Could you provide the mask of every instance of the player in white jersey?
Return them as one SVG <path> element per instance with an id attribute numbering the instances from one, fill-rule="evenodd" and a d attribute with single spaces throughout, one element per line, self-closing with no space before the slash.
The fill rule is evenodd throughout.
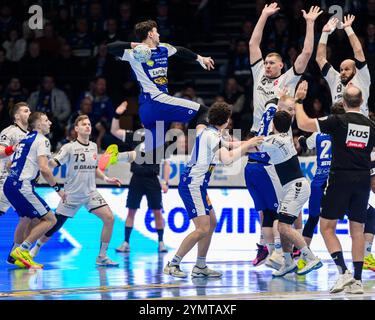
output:
<path id="1" fill-rule="evenodd" d="M 370 87 L 371 81 L 369 69 L 366 60 L 361 43 L 352 28 L 352 24 L 355 19 L 353 15 L 344 16 L 344 23 L 341 25 L 347 34 L 354 53 L 354 60 L 348 59 L 344 60 L 340 65 L 340 72 L 336 71 L 327 60 L 326 54 L 328 37 L 336 28 L 337 24 L 341 22 L 336 18 L 331 18 L 323 28 L 321 37 L 317 49 L 316 60 L 321 70 L 323 75 L 329 86 L 332 100 L 332 104 L 342 101 L 344 90 L 349 83 L 361 89 L 363 98 L 363 102 L 361 105 L 361 113 L 368 117 L 368 100 L 370 92 Z"/>
<path id="2" fill-rule="evenodd" d="M 281 95 L 283 90 L 287 90 L 290 95 L 294 97 L 295 88 L 307 66 L 313 51 L 314 41 L 314 25 L 317 18 L 322 12 L 319 7 L 311 7 L 308 13 L 302 10 L 303 16 L 306 21 L 306 35 L 303 49 L 297 58 L 292 68 L 283 74 L 281 73 L 284 66 L 281 56 L 277 53 L 273 52 L 268 54 L 263 61 L 260 46 L 265 25 L 269 17 L 276 13 L 280 10 L 277 3 L 276 2 L 265 6 L 260 16 L 252 34 L 249 44 L 250 60 L 254 84 L 253 91 L 253 123 L 251 131 L 257 134 L 261 125 L 262 116 L 265 111 L 265 107 L 268 101 Z M 252 264 L 257 265 L 264 261 L 268 254 L 267 249 L 261 237 L 261 242 L 258 246 L 258 251 L 257 256 L 254 260 Z M 251 184 L 263 183 L 260 181 L 253 181 L 250 173 L 245 171 L 245 178 L 248 174 L 247 181 Z M 260 214 L 261 221 L 263 221 L 263 211 L 271 209 L 266 207 L 262 208 L 258 206 L 258 210 Z M 275 209 L 271 208 L 272 212 Z"/>
<path id="3" fill-rule="evenodd" d="M 29 105 L 25 102 L 19 102 L 12 107 L 10 114 L 14 122 L 14 124 L 4 129 L 0 134 L 0 154 L 6 158 L 0 160 L 0 216 L 4 214 L 8 210 L 11 205 L 3 193 L 3 186 L 8 173 L 8 171 L 6 167 L 9 160 L 10 160 L 9 156 L 14 152 L 18 143 L 27 135 L 28 120 L 30 113 Z M 14 242 L 12 247 L 21 245 L 28 231 L 28 227 L 30 227 L 29 220 L 21 216 L 14 234 Z M 9 255 L 8 254 L 7 263 L 10 264 L 15 264 L 20 267 L 24 267 L 21 264 Z"/>
<path id="4" fill-rule="evenodd" d="M 250 56 L 250 61 L 254 83 L 253 94 L 253 104 L 254 108 L 253 125 L 251 131 L 256 132 L 260 129 L 261 118 L 265 110 L 266 102 L 278 96 L 280 88 L 286 88 L 290 95 L 294 96 L 295 88 L 307 66 L 313 52 L 314 40 L 314 25 L 317 18 L 322 12 L 319 7 L 311 7 L 308 13 L 302 10 L 303 16 L 306 21 L 306 35 L 303 49 L 297 58 L 293 66 L 286 73 L 282 74 L 283 65 L 282 58 L 279 54 L 274 52 L 267 55 L 263 61 L 260 45 L 262 38 L 264 28 L 268 18 L 280 10 L 277 3 L 276 2 L 265 6 L 252 34 L 249 44 Z"/>
<path id="5" fill-rule="evenodd" d="M 210 108 L 208 116 L 209 122 L 209 127 L 201 126 L 197 131 L 196 141 L 189 161 L 184 172 L 180 178 L 179 189 L 179 193 L 183 201 L 190 219 L 194 222 L 195 230 L 184 239 L 172 260 L 164 268 L 164 273 L 175 277 L 183 278 L 188 275 L 180 269 L 180 263 L 183 257 L 198 243 L 198 252 L 197 261 L 192 271 L 192 277 L 221 277 L 223 273 L 208 268 L 206 264 L 206 257 L 214 230 L 216 226 L 216 219 L 214 211 L 208 196 L 207 189 L 211 175 L 217 162 L 220 161 L 224 164 L 230 164 L 250 150 L 249 149 L 260 144 L 264 137 L 256 137 L 238 144 L 238 147 L 230 151 L 225 147 L 226 143 L 222 138 L 222 131 L 227 127 L 231 113 L 230 107 L 225 103 L 214 103 Z"/>
<path id="6" fill-rule="evenodd" d="M 39 240 L 30 253 L 32 256 L 36 256 L 42 245 L 46 243 L 53 234 L 61 228 L 68 218 L 72 218 L 83 204 L 88 211 L 94 214 L 103 221 L 103 227 L 101 237 L 100 251 L 96 261 L 96 265 L 101 266 L 118 266 L 118 263 L 111 260 L 107 255 L 107 249 L 111 238 L 114 222 L 114 216 L 107 203 L 97 190 L 95 179 L 96 177 L 108 183 L 120 186 L 121 184 L 120 180 L 116 178 L 109 178 L 96 167 L 98 162 L 97 155 L 98 151 L 97 146 L 94 142 L 89 141 L 92 128 L 88 116 L 84 115 L 78 117 L 75 121 L 75 129 L 77 133 L 77 140 L 64 145 L 57 154 L 48 162 L 51 168 L 57 167 L 63 164 L 67 164 L 67 177 L 64 186 L 66 196 L 66 200 L 60 202 L 56 210 L 56 216 L 57 222 L 54 227 L 50 230 Z"/>
<path id="7" fill-rule="evenodd" d="M 273 119 L 274 134 L 266 138 L 259 148 L 262 151 L 267 152 L 270 157 L 270 163 L 274 165 L 279 179 L 282 186 L 282 194 L 279 200 L 279 205 L 278 212 L 279 216 L 278 229 L 280 233 L 281 240 L 284 256 L 284 262 L 280 269 L 273 272 L 273 276 L 277 277 L 281 277 L 291 272 L 297 272 L 298 275 L 303 275 L 322 266 L 321 262 L 311 251 L 308 247 L 302 235 L 296 230 L 292 228 L 292 225 L 299 215 L 302 208 L 310 196 L 310 187 L 308 181 L 303 175 L 301 171 L 296 149 L 294 145 L 293 138 L 288 132 L 290 128 L 292 120 L 291 116 L 285 111 L 277 111 Z M 297 271 L 297 266 L 292 257 L 292 245 L 301 250 L 302 255 L 307 262 L 305 267 Z"/>
<path id="8" fill-rule="evenodd" d="M 14 245 L 10 255 L 28 268 L 34 267 L 41 269 L 42 265 L 35 263 L 29 253 L 29 249 L 33 243 L 56 223 L 56 219 L 52 211 L 46 203 L 35 191 L 36 181 L 41 173 L 47 183 L 53 187 L 62 199 L 65 199 L 65 194 L 57 183 L 48 165 L 48 158 L 50 155 L 50 141 L 45 137 L 50 131 L 51 123 L 46 115 L 40 112 L 34 112 L 29 116 L 28 123 L 31 130 L 24 139 L 20 141 L 16 151 L 13 157 L 8 176 L 4 184 L 4 194 L 20 216 L 30 220 L 36 218 L 40 220 L 38 224 L 31 229 L 29 233 L 20 246 Z"/>

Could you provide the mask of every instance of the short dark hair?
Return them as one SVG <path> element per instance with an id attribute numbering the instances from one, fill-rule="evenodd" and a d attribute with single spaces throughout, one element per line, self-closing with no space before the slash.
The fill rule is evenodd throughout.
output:
<path id="1" fill-rule="evenodd" d="M 230 117 L 231 115 L 231 109 L 229 105 L 225 102 L 215 102 L 209 109 L 208 113 L 208 117 L 209 123 L 210 124 L 215 126 L 216 125 L 220 126 L 226 123 Z"/>
<path id="2" fill-rule="evenodd" d="M 157 28 L 157 24 L 155 21 L 151 20 L 146 20 L 148 21 L 143 21 L 136 24 L 134 30 L 136 37 L 141 41 L 146 40 L 148 35 L 148 32 L 152 31 L 153 28 Z"/>
<path id="3" fill-rule="evenodd" d="M 15 115 L 21 107 L 29 107 L 29 105 L 25 102 L 19 102 L 14 105 L 14 106 L 10 108 L 9 113 L 9 114 L 13 121 L 15 120 Z"/>
<path id="4" fill-rule="evenodd" d="M 277 111 L 274 116 L 273 121 L 274 126 L 277 131 L 281 133 L 287 133 L 289 130 L 291 125 L 292 119 L 291 115 L 288 112 L 284 111 Z"/>
<path id="5" fill-rule="evenodd" d="M 362 102 L 362 93 L 360 89 L 356 87 L 355 88 L 359 91 L 356 93 L 348 93 L 349 90 L 348 89 L 344 90 L 343 97 L 343 99 L 346 104 L 348 108 L 359 108 Z"/>
<path id="6" fill-rule="evenodd" d="M 36 111 L 31 113 L 28 119 L 28 124 L 30 132 L 31 131 L 35 129 L 36 125 L 36 121 L 39 120 L 44 114 L 46 117 L 46 114 L 42 112 Z"/>
<path id="7" fill-rule="evenodd" d="M 345 112 L 345 110 L 343 106 L 343 102 L 341 101 L 339 101 L 337 102 L 332 105 L 330 110 L 331 114 L 344 114 Z"/>
<path id="8" fill-rule="evenodd" d="M 75 119 L 74 126 L 77 126 L 79 122 L 90 118 L 86 115 L 81 115 L 79 116 Z"/>

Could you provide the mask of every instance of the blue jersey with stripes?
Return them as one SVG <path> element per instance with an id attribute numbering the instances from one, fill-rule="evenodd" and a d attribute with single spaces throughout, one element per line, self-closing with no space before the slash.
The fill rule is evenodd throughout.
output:
<path id="1" fill-rule="evenodd" d="M 321 133 L 314 132 L 306 141 L 307 147 L 310 149 L 316 148 L 317 168 L 315 174 L 314 179 L 326 179 L 329 174 L 332 157 L 332 153 L 331 146 L 332 144 L 330 135 Z"/>
<path id="2" fill-rule="evenodd" d="M 189 161 L 180 177 L 180 183 L 187 184 L 192 184 L 206 187 L 208 184 L 212 173 L 217 162 L 216 153 L 219 150 L 221 141 L 221 133 L 215 127 L 209 126 L 201 131 L 197 136 L 195 142 Z"/>
<path id="3" fill-rule="evenodd" d="M 277 110 L 277 106 L 275 103 L 271 102 L 266 104 L 266 108 L 265 111 L 262 116 L 261 120 L 261 124 L 259 129 L 257 133 L 257 136 L 268 136 L 272 129 L 271 128 L 271 124 L 274 116 Z M 255 152 L 257 153 L 252 153 L 248 154 L 249 160 L 254 161 L 260 162 L 268 164 L 270 159 L 269 155 L 265 152 Z"/>
<path id="4" fill-rule="evenodd" d="M 177 52 L 176 48 L 168 44 L 160 43 L 157 47 L 151 49 L 152 54 L 150 59 L 143 64 L 134 59 L 133 49 L 129 49 L 125 50 L 121 60 L 129 62 L 131 67 L 140 86 L 141 94 L 149 94 L 151 98 L 152 98 L 163 93 L 168 93 L 168 80 L 167 76 L 168 68 L 168 58 Z"/>
<path id="5" fill-rule="evenodd" d="M 39 175 L 39 171 L 38 156 L 45 156 L 49 157 L 51 155 L 50 146 L 50 142 L 45 136 L 41 134 L 36 131 L 31 131 L 33 132 L 28 133 L 25 138 L 21 140 L 13 157 L 8 178 L 10 178 L 19 181 L 23 181 L 27 180 L 33 183 L 35 182 Z"/>

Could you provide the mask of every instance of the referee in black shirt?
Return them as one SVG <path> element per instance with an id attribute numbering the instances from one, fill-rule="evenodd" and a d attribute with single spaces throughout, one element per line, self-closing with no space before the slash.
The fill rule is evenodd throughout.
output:
<path id="1" fill-rule="evenodd" d="M 298 88 L 296 94 L 296 118 L 299 129 L 309 132 L 319 132 L 330 134 L 332 142 L 332 159 L 328 185 L 322 202 L 320 228 L 328 250 L 338 268 L 340 275 L 334 286 L 330 290 L 331 294 L 345 290 L 348 293 L 363 293 L 363 287 L 361 279 L 364 255 L 364 223 L 366 219 L 366 214 L 370 188 L 370 177 L 371 161 L 370 156 L 375 144 L 375 123 L 360 113 L 360 106 L 363 100 L 361 90 L 353 85 L 346 86 L 343 96 L 343 105 L 346 113 L 317 119 L 308 118 L 304 111 L 302 101 L 306 97 L 307 87 L 307 82 L 303 81 Z M 352 254 L 354 269 L 354 279 L 347 268 L 343 257 L 342 248 L 336 233 L 337 220 L 342 218 L 347 213 L 350 224 L 350 232 L 352 240 Z"/>

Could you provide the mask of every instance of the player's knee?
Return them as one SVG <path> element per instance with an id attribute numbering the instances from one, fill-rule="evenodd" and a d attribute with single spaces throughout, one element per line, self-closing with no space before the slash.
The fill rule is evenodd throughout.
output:
<path id="1" fill-rule="evenodd" d="M 203 225 L 205 226 L 200 226 L 200 227 L 196 229 L 196 231 L 198 234 L 200 239 L 206 237 L 208 235 L 209 235 L 210 230 L 210 226 L 208 225 Z"/>
<path id="2" fill-rule="evenodd" d="M 115 221 L 114 215 L 111 213 L 113 212 L 106 214 L 103 218 L 103 222 L 108 225 L 113 225 L 114 223 L 114 219 Z"/>

